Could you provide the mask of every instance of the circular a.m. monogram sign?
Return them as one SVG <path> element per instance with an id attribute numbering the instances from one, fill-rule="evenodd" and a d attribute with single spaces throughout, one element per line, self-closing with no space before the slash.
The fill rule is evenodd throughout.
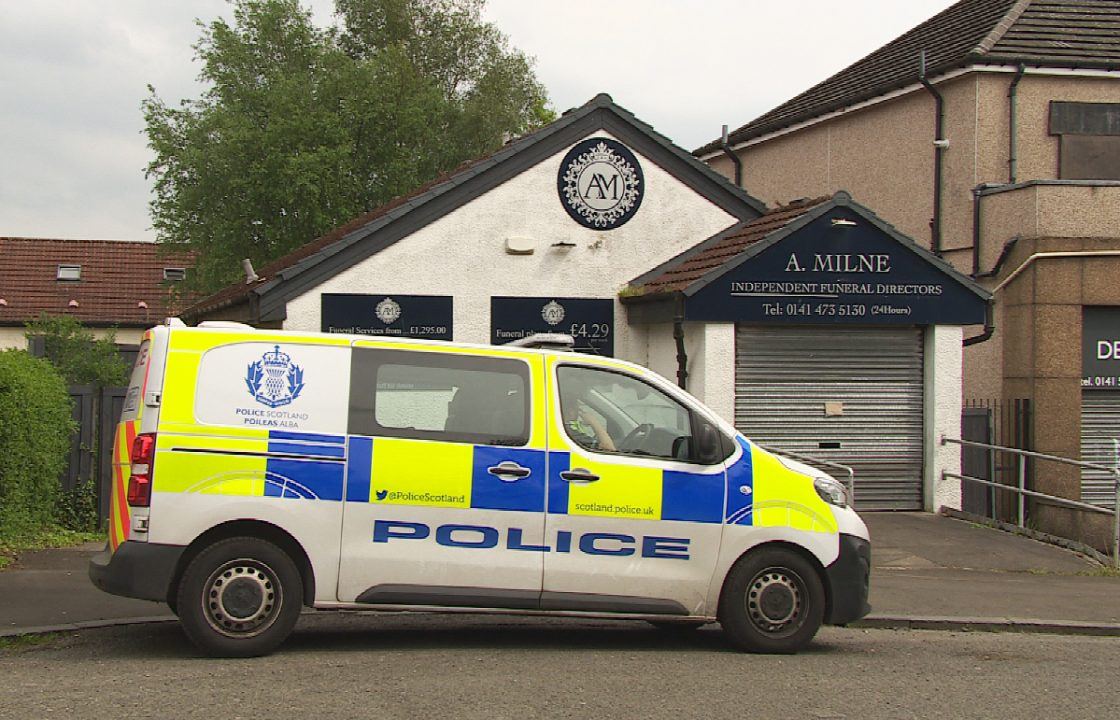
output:
<path id="1" fill-rule="evenodd" d="M 568 214 L 578 223 L 593 230 L 609 230 L 619 227 L 629 221 L 640 207 L 644 191 L 644 179 L 641 167 L 635 155 L 621 143 L 605 137 L 595 137 L 583 141 L 571 148 L 562 161 L 558 175 L 558 191 L 561 202 Z"/>

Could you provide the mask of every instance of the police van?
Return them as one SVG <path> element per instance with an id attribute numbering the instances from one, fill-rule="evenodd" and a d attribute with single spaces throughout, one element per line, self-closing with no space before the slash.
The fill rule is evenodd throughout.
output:
<path id="1" fill-rule="evenodd" d="M 494 346 L 263 330 L 233 323 L 203 323 L 195 329 L 174 319 L 145 333 L 116 432 L 109 542 L 88 568 L 93 583 L 108 593 L 168 603 L 197 647 L 216 656 L 253 656 L 271 652 L 290 634 L 302 609 L 472 610 L 640 619 L 662 627 L 688 628 L 718 621 L 735 645 L 755 652 L 793 652 L 809 643 L 822 623 L 845 624 L 868 613 L 869 535 L 838 482 L 825 473 L 759 448 L 681 389 L 647 369 L 624 361 L 536 347 Z"/>

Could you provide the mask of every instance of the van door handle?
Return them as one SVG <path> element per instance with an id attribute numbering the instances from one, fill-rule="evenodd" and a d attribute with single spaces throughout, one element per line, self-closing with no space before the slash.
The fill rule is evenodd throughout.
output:
<path id="1" fill-rule="evenodd" d="M 572 483 L 588 483 L 598 481 L 601 476 L 593 474 L 588 470 L 581 468 L 575 468 L 567 471 L 562 471 L 558 474 L 563 480 Z"/>
<path id="2" fill-rule="evenodd" d="M 497 465 L 488 468 L 487 472 L 505 482 L 514 482 L 531 474 L 531 470 L 527 468 L 523 467 L 512 461 L 503 461 Z"/>

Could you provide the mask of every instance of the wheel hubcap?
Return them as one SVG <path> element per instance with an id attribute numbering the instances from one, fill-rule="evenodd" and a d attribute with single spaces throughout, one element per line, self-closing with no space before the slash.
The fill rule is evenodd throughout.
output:
<path id="1" fill-rule="evenodd" d="M 797 574 L 786 568 L 769 568 L 757 574 L 751 583 L 745 599 L 747 612 L 754 626 L 769 635 L 787 635 L 799 629 L 804 616 L 805 591 L 803 582 Z"/>
<path id="2" fill-rule="evenodd" d="M 281 607 L 282 597 L 280 586 L 274 572 L 267 564 L 252 559 L 238 559 L 224 564 L 209 577 L 202 602 L 204 614 L 210 626 L 223 635 L 241 638 L 253 636 L 267 629 L 275 620 Z"/>

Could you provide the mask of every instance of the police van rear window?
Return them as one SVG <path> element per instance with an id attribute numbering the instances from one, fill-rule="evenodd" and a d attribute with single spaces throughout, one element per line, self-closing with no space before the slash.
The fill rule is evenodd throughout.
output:
<path id="1" fill-rule="evenodd" d="M 357 434 L 505 446 L 522 446 L 529 440 L 528 370 L 526 364 L 517 360 L 392 351 L 358 350 L 354 358 L 350 431 Z"/>
<path id="2" fill-rule="evenodd" d="M 148 364 L 149 356 L 150 341 L 144 340 L 140 346 L 135 364 L 132 370 L 122 412 L 124 414 L 134 414 L 137 410 L 141 401 L 141 397 Z"/>

